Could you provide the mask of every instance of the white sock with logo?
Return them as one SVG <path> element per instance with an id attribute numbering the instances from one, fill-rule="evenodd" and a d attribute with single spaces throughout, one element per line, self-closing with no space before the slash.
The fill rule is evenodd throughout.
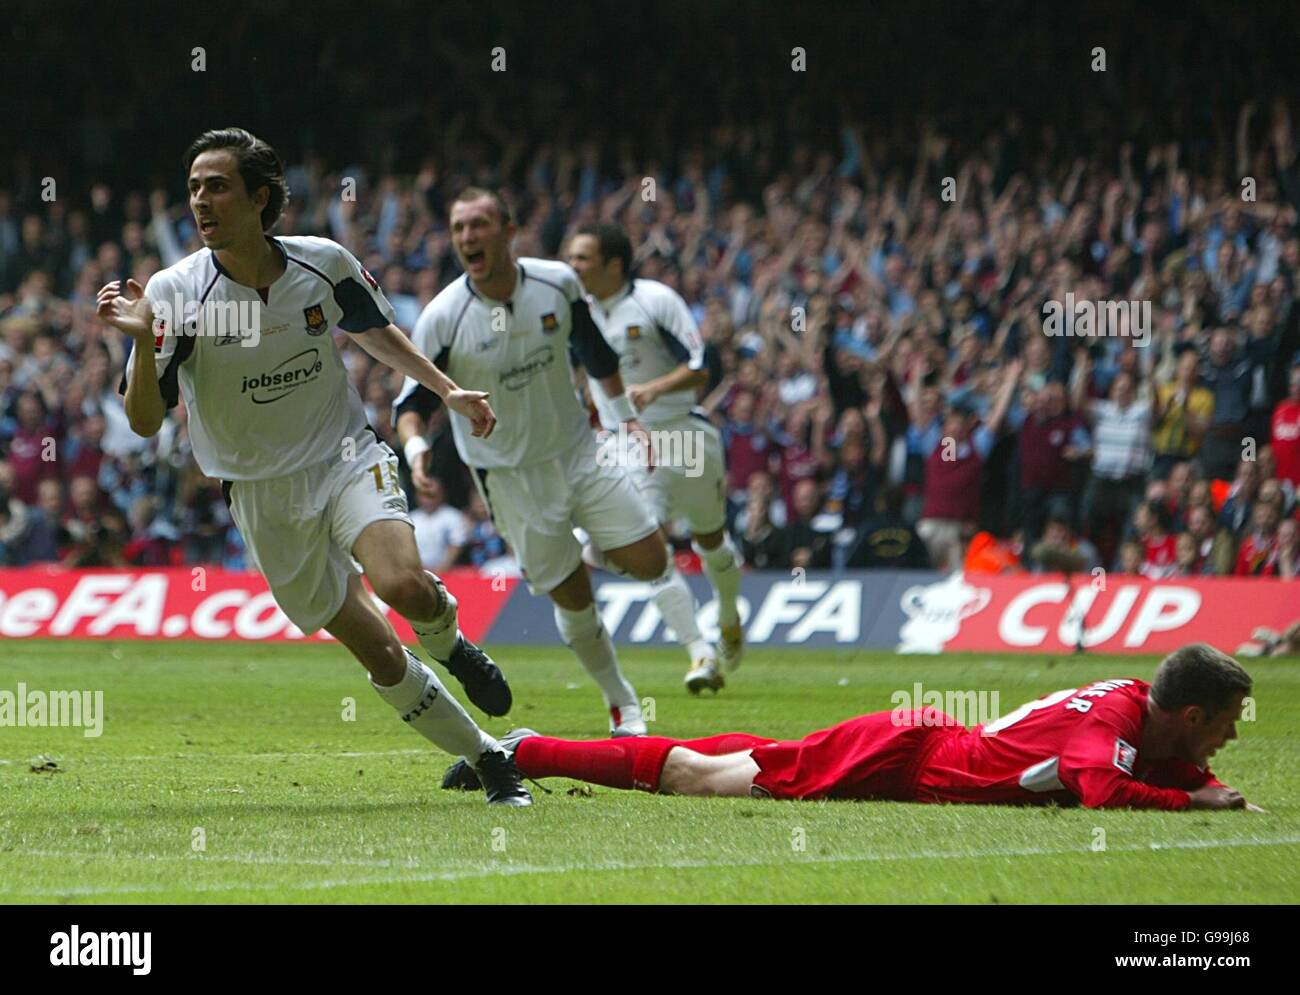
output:
<path id="1" fill-rule="evenodd" d="M 443 599 L 444 608 L 437 618 L 427 621 L 407 620 L 423 648 L 437 661 L 445 663 L 450 656 L 459 636 L 458 619 L 458 602 L 438 577 L 426 571 Z"/>
<path id="2" fill-rule="evenodd" d="M 573 611 L 554 605 L 554 611 L 557 628 L 562 639 L 573 651 L 584 668 L 601 689 L 608 706 L 621 708 L 638 703 L 636 692 L 621 673 L 613 644 L 607 631 L 601 622 L 594 603 L 583 609 Z"/>
<path id="3" fill-rule="evenodd" d="M 713 649 L 701 636 L 696 616 L 696 607 L 694 597 L 687 583 L 670 558 L 667 568 L 662 576 L 651 582 L 652 599 L 665 622 L 673 631 L 678 642 L 686 648 L 693 662 L 715 655 Z"/>
<path id="4" fill-rule="evenodd" d="M 371 675 L 370 682 L 380 697 L 390 704 L 413 729 L 451 755 L 465 757 L 474 763 L 482 753 L 497 748 L 497 742 L 477 725 L 455 698 L 450 695 L 434 673 L 409 650 L 405 650 L 407 672 L 398 684 L 391 686 L 378 685 Z"/>
<path id="5" fill-rule="evenodd" d="M 729 536 L 724 532 L 721 544 L 710 551 L 693 542 L 693 548 L 701 560 L 704 572 L 718 593 L 719 610 L 718 615 L 719 626 L 726 627 L 740 622 L 738 599 L 741 583 L 740 558 Z"/>

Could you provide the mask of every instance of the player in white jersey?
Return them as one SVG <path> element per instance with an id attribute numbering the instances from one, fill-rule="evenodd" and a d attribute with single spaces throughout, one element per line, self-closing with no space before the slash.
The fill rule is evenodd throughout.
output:
<path id="1" fill-rule="evenodd" d="M 720 434 L 696 405 L 696 390 L 707 382 L 702 337 L 684 300 L 673 289 L 657 281 L 630 277 L 632 249 L 626 233 L 614 224 L 585 225 L 570 241 L 568 258 L 590 296 L 591 311 L 606 340 L 620 357 L 620 369 L 628 394 L 655 442 L 656 472 L 650 475 L 633 466 L 631 473 L 662 525 L 684 518 L 691 532 L 693 547 L 717 593 L 719 638 L 717 657 L 728 671 L 739 667 L 743 646 L 739 612 L 740 558 L 725 530 L 725 456 Z M 711 655 L 702 656 L 696 648 L 701 637 L 693 615 L 679 624 L 661 605 L 661 612 L 691 653 L 693 664 L 684 681 L 691 692 L 722 687 L 724 679 Z M 603 427 L 611 434 L 604 445 L 619 451 L 618 425 L 603 389 L 593 383 L 591 393 Z M 656 597 L 672 597 L 671 591 Z"/>
<path id="2" fill-rule="evenodd" d="M 468 465 L 496 525 L 512 547 L 533 593 L 546 593 L 554 603 L 557 629 L 603 692 L 613 735 L 641 735 L 647 731 L 636 692 L 621 674 L 612 642 L 597 613 L 590 581 L 573 527 L 582 527 L 609 559 L 633 577 L 658 584 L 668 575 L 669 564 L 658 527 L 629 476 L 620 468 L 600 465 L 595 438 L 576 392 L 570 350 L 610 395 L 615 413 L 638 438 L 644 433 L 623 390 L 616 357 L 592 321 L 576 274 L 564 262 L 514 257 L 511 246 L 516 230 L 505 201 L 495 192 L 470 187 L 451 203 L 450 238 L 466 274 L 448 285 L 422 312 L 413 335 L 414 343 L 454 380 L 492 391 L 501 425 L 489 439 L 474 436 L 464 416 L 450 419 L 457 450 Z M 424 434 L 434 398 L 409 378 L 394 410 L 398 428 L 417 487 L 426 479 Z"/>
<path id="3" fill-rule="evenodd" d="M 268 236 L 287 200 L 281 160 L 270 146 L 240 128 L 206 132 L 186 154 L 190 203 L 204 248 L 151 277 L 147 285 L 110 283 L 99 292 L 98 315 L 135 341 L 122 386 L 130 427 L 145 438 L 158 433 L 168 409 L 184 400 L 196 460 L 205 475 L 224 478 L 223 489 L 248 550 L 284 613 L 307 635 L 324 628 L 347 647 L 369 672 L 373 688 L 417 731 L 449 753 L 475 757 L 491 804 L 520 806 L 532 803 L 512 763 L 496 741 L 482 731 L 424 663 L 406 649 L 361 582 L 353 560 L 359 561 L 377 596 L 407 618 L 425 649 L 459 678 L 471 700 L 490 714 L 504 714 L 511 705 L 509 688 L 496 665 L 458 631 L 456 599 L 421 565 L 405 498 L 397 479 L 397 456 L 368 429 L 359 396 L 350 383 L 330 332 L 336 325 L 376 359 L 420 381 L 472 424 L 474 435 L 490 436 L 496 420 L 485 393 L 462 390 L 418 352 L 393 321 L 393 310 L 372 277 L 346 249 L 324 238 Z"/>

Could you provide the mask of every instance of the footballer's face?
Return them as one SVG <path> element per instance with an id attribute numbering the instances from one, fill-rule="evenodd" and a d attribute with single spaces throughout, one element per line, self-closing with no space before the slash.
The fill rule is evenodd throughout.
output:
<path id="1" fill-rule="evenodd" d="M 602 258 L 598 240 L 594 235 L 580 235 L 571 239 L 568 256 L 569 265 L 576 271 L 586 290 L 597 298 L 604 298 L 613 293 L 621 282 L 619 278 L 610 272 L 611 264 Z"/>
<path id="2" fill-rule="evenodd" d="M 260 189 L 256 197 L 250 197 L 240 173 L 235 155 L 228 150 L 217 149 L 203 152 L 193 161 L 188 181 L 191 207 L 203 245 L 214 250 L 226 249 L 249 237 L 250 233 L 262 234 L 261 212 L 269 195 L 267 188 Z"/>
<path id="3" fill-rule="evenodd" d="M 1190 706 L 1182 711 L 1180 717 L 1183 723 L 1182 757 L 1202 768 L 1208 766 L 1210 759 L 1227 741 L 1237 739 L 1236 723 L 1240 717 L 1245 698 L 1244 693 L 1233 698 L 1229 704 L 1212 717 L 1207 717 L 1205 710 L 1198 706 Z"/>
<path id="4" fill-rule="evenodd" d="M 473 200 L 456 202 L 452 207 L 450 218 L 452 244 L 464 269 L 475 283 L 490 282 L 512 265 L 509 247 L 515 233 L 514 223 L 503 224 L 496 202 L 488 196 Z"/>

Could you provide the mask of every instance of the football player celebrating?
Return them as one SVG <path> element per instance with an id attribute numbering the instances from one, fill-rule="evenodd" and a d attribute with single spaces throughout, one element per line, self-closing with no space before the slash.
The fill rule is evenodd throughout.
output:
<path id="1" fill-rule="evenodd" d="M 591 298 L 591 313 L 609 344 L 619 356 L 622 379 L 644 425 L 661 438 L 670 435 L 680 442 L 672 449 L 691 460 L 668 460 L 661 444 L 653 474 L 629 462 L 633 479 L 662 526 L 683 517 L 691 530 L 694 548 L 717 594 L 720 635 L 717 656 L 701 636 L 695 619 L 691 591 L 679 574 L 653 594 L 661 613 L 693 661 L 684 683 L 691 692 L 722 687 L 724 680 L 717 661 L 730 671 L 739 665 L 742 652 L 742 633 L 737 601 L 741 579 L 738 554 L 725 531 L 725 459 L 720 434 L 696 405 L 696 390 L 707 382 L 703 344 L 695 322 L 684 300 L 671 288 L 657 281 L 630 277 L 632 248 L 626 233 L 616 225 L 604 223 L 583 226 L 570 242 L 568 259 Z M 594 384 L 591 393 L 603 427 L 612 434 L 618 432 L 618 419 L 602 389 Z M 617 449 L 621 440 L 611 434 L 604 445 Z M 588 559 L 599 563 L 599 550 L 588 550 Z"/>
<path id="2" fill-rule="evenodd" d="M 797 741 L 777 741 L 739 732 L 685 742 L 656 736 L 627 741 L 578 742 L 549 738 L 524 729 L 502 738 L 521 771 L 530 778 L 563 776 L 606 786 L 669 794 L 809 800 L 836 799 L 1015 804 L 1052 803 L 1100 808 L 1190 809 L 1257 808 L 1212 775 L 1207 763 L 1221 745 L 1237 737 L 1236 726 L 1252 680 L 1234 659 L 1205 644 L 1191 644 L 1170 654 L 1159 666 L 1150 685 L 1135 678 L 1110 679 L 1048 695 L 986 725 L 968 729 L 937 710 L 881 712 L 852 719 Z M 465 789 L 478 786 L 473 769 L 462 760 L 449 767 L 442 786 Z"/>
<path id="3" fill-rule="evenodd" d="M 329 331 L 337 325 L 374 358 L 422 382 L 471 425 L 474 436 L 490 436 L 496 420 L 485 393 L 462 390 L 419 353 L 393 321 L 393 310 L 372 277 L 347 250 L 326 238 L 269 236 L 288 199 L 281 159 L 270 146 L 241 128 L 205 132 L 185 155 L 190 204 L 204 248 L 152 276 L 147 285 L 108 283 L 98 294 L 98 315 L 134 340 L 122 387 L 131 428 L 144 438 L 158 433 L 169 408 L 184 400 L 196 461 L 207 476 L 223 479 L 223 491 L 251 556 L 285 615 L 306 635 L 325 628 L 367 668 L 372 686 L 413 728 L 447 752 L 472 757 L 490 803 L 521 807 L 531 801 L 506 753 L 482 731 L 424 663 L 405 648 L 360 581 L 354 562 L 358 561 L 378 596 L 408 620 L 423 647 L 462 682 L 471 701 L 491 715 L 504 715 L 512 704 L 509 687 L 493 662 L 458 631 L 456 600 L 437 577 L 423 571 L 397 472 L 397 457 L 372 431 Z"/>
<path id="4" fill-rule="evenodd" d="M 532 591 L 551 597 L 558 631 L 604 694 L 613 737 L 643 735 L 647 730 L 635 690 L 621 673 L 613 644 L 597 613 L 590 581 L 573 528 L 581 527 L 612 564 L 638 580 L 664 584 L 671 568 L 658 526 L 623 467 L 602 464 L 585 410 L 577 397 L 570 349 L 608 397 L 613 416 L 640 444 L 649 462 L 649 441 L 624 390 L 617 358 L 592 320 L 576 273 L 564 262 L 514 257 L 511 246 L 516 230 L 508 205 L 497 192 L 469 187 L 450 206 L 451 240 L 465 273 L 445 288 L 422 312 L 412 337 L 417 347 L 457 381 L 491 390 L 501 416 L 501 428 L 489 438 L 474 434 L 471 421 L 458 411 L 451 420 L 454 439 L 498 528 L 512 547 Z M 427 481 L 425 429 L 435 399 L 429 389 L 409 377 L 394 409 L 398 430 L 417 488 Z"/>

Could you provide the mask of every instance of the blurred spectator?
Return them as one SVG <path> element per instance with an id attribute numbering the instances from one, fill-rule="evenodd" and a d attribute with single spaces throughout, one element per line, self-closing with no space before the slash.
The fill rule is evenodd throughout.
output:
<path id="1" fill-rule="evenodd" d="M 1019 444 L 1018 517 L 1026 547 L 1034 546 L 1042 534 L 1049 506 L 1064 506 L 1069 522 L 1076 519 L 1076 463 L 1090 456 L 1092 442 L 1083 420 L 1078 414 L 1068 410 L 1064 386 L 1058 382 L 1047 382 L 1041 389 L 1033 391 L 1030 411 L 1019 416 Z"/>
<path id="2" fill-rule="evenodd" d="M 468 512 L 468 534 L 461 560 L 487 574 L 500 574 L 504 576 L 517 576 L 519 571 L 507 548 L 505 541 L 498 532 L 481 495 L 476 490 L 471 493 Z"/>
<path id="3" fill-rule="evenodd" d="M 1282 522 L 1278 529 L 1276 560 L 1276 574 L 1280 579 L 1293 580 L 1300 576 L 1300 523 L 1293 517 Z"/>
<path id="4" fill-rule="evenodd" d="M 1134 519 L 1136 539 L 1143 545 L 1143 562 L 1141 573 L 1149 579 L 1160 580 L 1172 576 L 1176 568 L 1176 547 L 1175 538 L 1170 530 L 1170 515 L 1168 509 L 1159 501 L 1145 501 L 1138 506 Z"/>
<path id="5" fill-rule="evenodd" d="M 1033 572 L 1090 572 L 1101 567 L 1101 559 L 1095 546 L 1086 539 L 1078 536 L 1074 533 L 1071 516 L 1058 509 L 1046 517 L 1042 539 L 1032 547 L 1029 559 Z"/>
<path id="6" fill-rule="evenodd" d="M 979 518 L 983 468 L 1008 409 L 1023 366 L 1017 362 L 1007 369 L 986 424 L 981 423 L 971 401 L 965 398 L 949 404 L 944 417 L 943 433 L 926 459 L 921 516 L 917 529 L 936 568 L 943 571 L 958 569 L 962 562 L 965 543 L 974 532 Z"/>
<path id="7" fill-rule="evenodd" d="M 1237 576 L 1275 576 L 1278 568 L 1278 527 L 1280 523 L 1280 502 L 1276 499 L 1266 499 L 1262 496 L 1254 505 L 1251 514 L 1251 527 L 1239 546 L 1234 572 Z"/>
<path id="8" fill-rule="evenodd" d="M 1199 362 L 1194 347 L 1188 345 L 1180 352 L 1177 362 L 1175 380 L 1157 387 L 1152 444 L 1154 453 L 1153 475 L 1161 479 L 1167 476 L 1173 464 L 1196 456 L 1201 439 L 1210 426 L 1214 410 L 1214 395 L 1208 388 L 1197 385 Z"/>
<path id="9" fill-rule="evenodd" d="M 410 512 L 422 564 L 436 574 L 444 574 L 458 560 L 470 537 L 470 524 L 464 514 L 446 504 L 442 485 L 435 477 L 429 487 L 417 492 L 417 507 Z"/>
<path id="10" fill-rule="evenodd" d="M 1243 441 L 1249 434 L 1248 421 L 1257 370 L 1274 351 L 1275 343 L 1270 339 L 1248 337 L 1244 347 L 1238 347 L 1238 333 L 1234 327 L 1218 327 L 1211 333 L 1208 353 L 1201 367 L 1201 380 L 1214 393 L 1214 404 L 1208 433 L 1201 446 L 1199 456 L 1202 471 L 1208 479 L 1229 479 L 1237 462 L 1241 457 Z"/>
<path id="11" fill-rule="evenodd" d="M 855 543 L 848 551 L 844 561 L 847 568 L 879 569 L 928 569 L 931 563 L 924 544 L 915 530 L 902 518 L 903 494 L 899 487 L 888 487 L 877 494 L 872 514 L 864 520 L 858 530 Z"/>
<path id="12" fill-rule="evenodd" d="M 1271 444 L 1277 467 L 1277 476 L 1289 482 L 1294 490 L 1300 488 L 1300 353 L 1297 353 L 1288 376 L 1288 396 L 1278 403 L 1274 410 L 1271 423 Z"/>
<path id="13" fill-rule="evenodd" d="M 1150 404 L 1137 398 L 1133 377 L 1127 373 L 1119 373 L 1112 382 L 1109 399 L 1087 401 L 1082 393 L 1091 361 L 1085 359 L 1075 389 L 1077 406 L 1093 424 L 1094 434 L 1092 473 L 1083 497 L 1082 516 L 1088 534 L 1104 555 L 1113 548 L 1116 537 L 1144 495 L 1146 474 L 1150 466 Z"/>
<path id="14" fill-rule="evenodd" d="M 828 569 L 831 565 L 831 544 L 837 523 L 820 514 L 822 501 L 817 484 L 811 480 L 802 480 L 795 486 L 791 519 L 783 528 L 776 530 L 777 560 L 772 566 L 784 569 L 798 568 L 813 569 Z"/>

